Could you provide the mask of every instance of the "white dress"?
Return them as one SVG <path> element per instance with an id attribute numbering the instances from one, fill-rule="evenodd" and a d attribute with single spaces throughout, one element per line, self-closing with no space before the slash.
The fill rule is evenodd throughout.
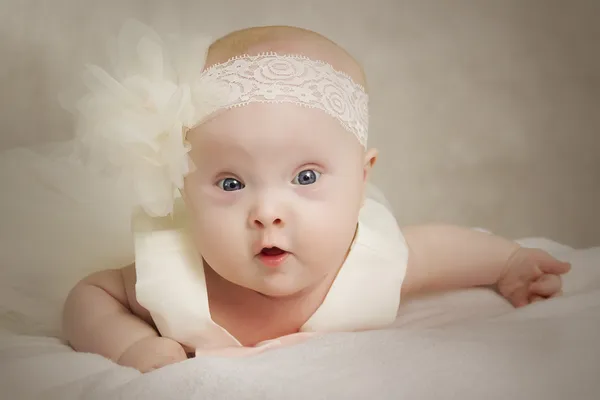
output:
<path id="1" fill-rule="evenodd" d="M 161 335 L 175 340 L 194 349 L 207 349 L 242 345 L 235 337 L 212 320 L 210 312 L 202 259 L 192 244 L 186 225 L 187 220 L 183 204 L 179 200 L 173 217 L 149 218 L 140 213 L 133 220 L 137 277 L 136 290 L 138 302 L 149 311 Z M 356 331 L 380 328 L 390 324 L 395 320 L 399 306 L 401 286 L 405 275 L 408 257 L 408 247 L 393 215 L 384 204 L 371 198 L 367 198 L 359 216 L 357 234 L 347 257 L 323 302 L 300 330 L 306 332 Z"/>

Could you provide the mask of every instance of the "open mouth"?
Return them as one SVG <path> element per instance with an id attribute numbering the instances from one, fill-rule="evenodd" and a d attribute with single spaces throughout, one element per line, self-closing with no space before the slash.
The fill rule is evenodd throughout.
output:
<path id="1" fill-rule="evenodd" d="M 288 252 L 277 247 L 269 247 L 267 248 L 263 248 L 258 255 L 258 257 L 262 263 L 270 267 L 277 267 L 283 263 L 288 256 Z"/>
<path id="2" fill-rule="evenodd" d="M 277 256 L 286 253 L 285 251 L 277 247 L 270 247 L 268 248 L 263 248 L 260 253 L 260 254 L 268 256 Z"/>

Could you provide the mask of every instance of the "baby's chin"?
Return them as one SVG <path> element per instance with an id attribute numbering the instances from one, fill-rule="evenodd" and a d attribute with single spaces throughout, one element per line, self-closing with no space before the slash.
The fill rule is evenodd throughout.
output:
<path id="1" fill-rule="evenodd" d="M 296 298 L 301 298 L 309 294 L 315 286 L 319 285 L 315 283 L 316 279 L 309 279 L 306 277 L 293 276 L 293 274 L 282 273 L 269 276 L 263 276 L 246 287 L 266 297 L 281 300 L 290 300 Z"/>
<path id="2" fill-rule="evenodd" d="M 251 289 L 263 296 L 281 300 L 294 298 L 295 297 L 301 297 L 308 289 L 310 285 L 299 285 L 298 282 L 287 282 L 288 279 L 265 279 L 265 280 L 254 285 Z"/>

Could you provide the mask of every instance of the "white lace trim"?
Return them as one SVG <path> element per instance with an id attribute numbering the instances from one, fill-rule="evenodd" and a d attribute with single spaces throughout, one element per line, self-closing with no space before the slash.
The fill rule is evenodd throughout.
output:
<path id="1" fill-rule="evenodd" d="M 294 55 L 282 55 L 271 52 L 251 56 L 244 55 L 233 58 L 226 62 L 212 66 L 203 73 L 200 79 L 200 86 L 206 85 L 219 88 L 219 101 L 218 108 L 228 108 L 246 105 L 253 102 L 274 103 L 287 102 L 321 110 L 338 120 L 345 129 L 354 134 L 362 145 L 366 147 L 368 132 L 368 96 L 363 87 L 352 80 L 348 75 L 336 70 L 330 65 L 322 61 L 316 61 L 304 56 Z"/>

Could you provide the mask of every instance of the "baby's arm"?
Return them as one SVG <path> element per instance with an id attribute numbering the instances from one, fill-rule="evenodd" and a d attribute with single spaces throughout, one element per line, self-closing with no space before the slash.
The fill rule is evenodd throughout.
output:
<path id="1" fill-rule="evenodd" d="M 404 293 L 449 290 L 482 285 L 491 285 L 496 283 L 512 253 L 519 249 L 519 245 L 501 237 L 461 227 L 445 225 L 422 225 L 405 228 L 403 232 L 409 248 L 409 256 L 407 273 L 403 288 Z"/>
<path id="2" fill-rule="evenodd" d="M 570 265 L 557 260 L 542 250 L 521 248 L 516 242 L 494 235 L 466 228 L 444 225 L 424 225 L 405 228 L 403 232 L 409 248 L 409 258 L 406 276 L 402 289 L 403 295 L 435 291 L 440 291 L 480 286 L 494 285 L 515 306 L 525 305 L 531 301 L 553 296 L 559 294 L 561 286 L 560 275 L 569 271 Z"/>
<path id="3" fill-rule="evenodd" d="M 71 291 L 65 303 L 63 319 L 63 329 L 65 338 L 76 351 L 100 354 L 122 365 L 134 367 L 144 372 L 187 358 L 184 350 L 179 343 L 159 336 L 157 332 L 151 325 L 151 317 L 136 303 L 134 294 L 127 290 L 128 285 L 133 287 L 135 280 L 133 266 L 121 269 L 102 271 L 91 275 L 79 282 Z"/>

